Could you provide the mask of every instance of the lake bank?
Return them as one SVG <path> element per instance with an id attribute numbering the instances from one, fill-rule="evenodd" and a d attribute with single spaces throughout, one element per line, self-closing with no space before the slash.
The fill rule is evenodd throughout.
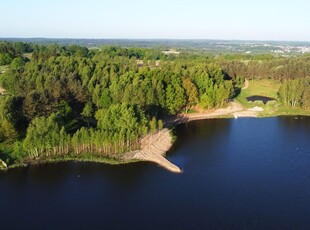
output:
<path id="1" fill-rule="evenodd" d="M 141 150 L 136 151 L 132 153 L 125 154 L 124 158 L 126 159 L 127 158 L 131 160 L 134 159 L 134 160 L 145 161 L 153 162 L 163 167 L 172 172 L 176 173 L 180 173 L 182 172 L 180 168 L 171 162 L 167 160 L 164 156 L 165 153 L 172 147 L 173 143 L 173 139 L 169 129 L 164 129 L 154 134 L 147 135 L 146 137 L 141 140 Z"/>
<path id="2" fill-rule="evenodd" d="M 180 173 L 182 172 L 180 168 L 169 161 L 164 157 L 165 153 L 172 147 L 173 142 L 173 138 L 171 134 L 169 129 L 165 128 L 153 134 L 150 134 L 145 137 L 141 139 L 141 149 L 139 150 L 129 152 L 111 157 L 100 156 L 93 154 L 85 154 L 77 155 L 71 154 L 63 156 L 44 157 L 33 159 L 26 159 L 25 161 L 7 166 L 4 161 L 3 167 L 0 167 L 0 170 L 6 170 L 18 167 L 26 167 L 32 165 L 73 161 L 80 162 L 88 162 L 101 163 L 113 165 L 125 164 L 137 162 L 142 161 L 146 161 L 155 163 L 163 167 L 172 172 L 176 173 Z"/>
<path id="3" fill-rule="evenodd" d="M 240 103 L 236 102 L 232 102 L 225 108 L 214 109 L 212 110 L 199 112 L 195 113 L 185 114 L 180 114 L 179 116 L 167 119 L 165 122 L 165 125 L 169 126 L 169 127 L 188 122 L 198 120 L 200 120 L 218 118 L 228 118 L 249 117 L 259 117 L 260 113 L 264 110 L 262 108 L 257 106 L 253 106 L 252 108 L 244 108 Z"/>
<path id="4" fill-rule="evenodd" d="M 227 107 L 203 112 L 188 114 L 182 114 L 177 117 L 173 117 L 165 120 L 164 124 L 166 128 L 153 134 L 150 134 L 141 139 L 141 149 L 113 156 L 113 157 L 100 156 L 93 154 L 87 154 L 78 155 L 72 154 L 64 156 L 57 156 L 45 158 L 29 159 L 21 163 L 10 165 L 2 164 L 3 166 L 0 170 L 5 170 L 18 167 L 48 163 L 52 163 L 72 161 L 83 162 L 91 162 L 108 164 L 112 165 L 125 164 L 142 161 L 153 162 L 170 171 L 176 173 L 181 173 L 182 171 L 178 166 L 167 160 L 164 156 L 167 151 L 173 146 L 173 138 L 170 132 L 170 129 L 180 124 L 198 120 L 212 119 L 217 118 L 232 118 L 253 117 L 257 118 L 283 116 L 310 116 L 310 112 L 305 110 L 295 109 L 283 109 L 273 113 L 267 113 L 261 107 L 257 106 L 250 108 L 244 108 L 239 102 L 231 102 Z"/>

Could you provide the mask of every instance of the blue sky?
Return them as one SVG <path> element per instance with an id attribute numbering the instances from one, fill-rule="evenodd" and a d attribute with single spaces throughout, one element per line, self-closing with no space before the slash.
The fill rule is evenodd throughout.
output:
<path id="1" fill-rule="evenodd" d="M 0 19 L 0 37 L 38 37 L 61 38 L 167 38 L 190 39 L 219 39 L 284 40 L 295 40 L 310 41 L 310 0 L 262 0 L 258 1 L 244 0 L 158 0 L 154 1 L 142 0 L 13 0 L 3 0 L 1 4 Z"/>

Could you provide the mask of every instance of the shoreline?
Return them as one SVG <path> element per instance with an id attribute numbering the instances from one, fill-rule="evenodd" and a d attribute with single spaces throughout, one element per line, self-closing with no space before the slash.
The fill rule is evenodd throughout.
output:
<path id="1" fill-rule="evenodd" d="M 11 169 L 32 166 L 48 164 L 54 164 L 65 162 L 86 162 L 102 164 L 117 165 L 132 163 L 139 162 L 137 161 L 127 161 L 129 162 L 122 161 L 116 158 L 100 156 L 93 155 L 92 154 L 90 158 L 86 158 L 90 156 L 89 155 L 85 156 L 65 155 L 67 156 L 58 156 L 46 158 L 41 158 L 17 163 L 10 165 L 5 168 L 0 168 L 0 172 L 2 171 L 6 171 Z"/>
<path id="2" fill-rule="evenodd" d="M 124 159 L 153 162 L 159 165 L 172 172 L 176 173 L 180 173 L 183 171 L 179 167 L 168 160 L 164 157 L 165 153 L 173 146 L 172 136 L 169 129 L 165 128 L 156 133 L 148 135 L 141 140 L 141 149 L 134 152 L 125 154 Z"/>
<path id="3" fill-rule="evenodd" d="M 240 103 L 233 102 L 226 108 L 215 109 L 211 111 L 189 114 L 182 114 L 177 117 L 167 119 L 164 123 L 167 128 L 165 128 L 155 133 L 148 135 L 141 139 L 141 149 L 125 153 L 119 157 L 116 154 L 116 157 L 97 156 L 94 154 L 89 154 L 77 156 L 76 155 L 58 156 L 47 158 L 36 159 L 10 165 L 2 164 L 6 163 L 0 159 L 0 163 L 5 167 L 0 167 L 0 172 L 19 167 L 25 167 L 33 165 L 37 165 L 47 163 L 55 163 L 72 161 L 77 162 L 86 162 L 101 163 L 113 165 L 125 164 L 139 162 L 150 162 L 155 163 L 173 173 L 182 173 L 182 170 L 177 166 L 164 157 L 165 153 L 173 146 L 172 136 L 170 132 L 172 127 L 185 123 L 198 120 L 204 120 L 217 118 L 221 119 L 244 118 L 248 117 L 257 118 L 289 116 L 310 116 L 310 113 L 301 114 L 299 113 L 284 114 L 278 113 L 258 115 L 264 110 L 257 106 L 246 110 Z"/>
<path id="4" fill-rule="evenodd" d="M 235 102 L 231 102 L 228 107 L 224 108 L 215 109 L 210 111 L 193 113 L 191 114 L 182 114 L 177 117 L 172 118 L 166 120 L 165 125 L 170 126 L 168 127 L 173 126 L 189 122 L 191 121 L 208 119 L 219 118 L 223 118 L 223 117 L 227 118 L 248 117 L 258 117 L 259 113 L 259 112 L 263 111 L 263 109 L 257 106 L 249 109 L 245 109 L 240 103 Z"/>
<path id="5" fill-rule="evenodd" d="M 165 153 L 172 147 L 173 143 L 172 139 L 174 139 L 170 133 L 170 129 L 165 128 L 155 133 L 147 135 L 147 136 L 141 139 L 141 149 L 125 153 L 119 157 L 116 155 L 113 157 L 98 156 L 94 154 L 75 155 L 73 154 L 62 156 L 46 157 L 30 160 L 26 160 L 23 162 L 13 164 L 2 168 L 0 166 L 0 171 L 6 171 L 15 168 L 32 166 L 36 165 L 53 163 L 68 162 L 72 161 L 75 162 L 86 162 L 101 163 L 113 165 L 127 164 L 131 163 L 142 162 L 151 162 L 155 163 L 171 172 L 176 173 L 181 173 L 182 171 L 179 167 L 168 160 L 164 157 Z"/>

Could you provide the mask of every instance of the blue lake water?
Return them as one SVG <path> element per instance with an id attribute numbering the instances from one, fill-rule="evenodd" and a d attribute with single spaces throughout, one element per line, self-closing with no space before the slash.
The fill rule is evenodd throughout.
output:
<path id="1" fill-rule="evenodd" d="M 310 117 L 280 117 L 259 119 L 252 118 L 236 119 L 216 119 L 191 122 L 174 128 L 177 140 L 167 156 L 170 160 L 182 168 L 183 174 L 174 174 L 152 163 L 142 163 L 114 166 L 90 163 L 65 163 L 51 164 L 15 169 L 0 173 L 0 229 L 154 229 L 310 229 Z"/>

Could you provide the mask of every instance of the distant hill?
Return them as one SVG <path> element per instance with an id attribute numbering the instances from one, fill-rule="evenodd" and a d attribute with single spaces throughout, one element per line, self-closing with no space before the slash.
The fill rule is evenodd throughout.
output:
<path id="1" fill-rule="evenodd" d="M 40 44 L 78 45 L 90 48 L 99 47 L 107 45 L 126 47 L 156 48 L 164 50 L 175 49 L 204 52 L 221 53 L 233 53 L 256 54 L 263 54 L 270 53 L 282 55 L 287 55 L 309 53 L 310 51 L 310 42 L 296 41 L 253 41 L 231 40 L 221 40 L 177 39 L 74 39 L 52 38 L 0 38 L 0 41 L 20 42 Z"/>

